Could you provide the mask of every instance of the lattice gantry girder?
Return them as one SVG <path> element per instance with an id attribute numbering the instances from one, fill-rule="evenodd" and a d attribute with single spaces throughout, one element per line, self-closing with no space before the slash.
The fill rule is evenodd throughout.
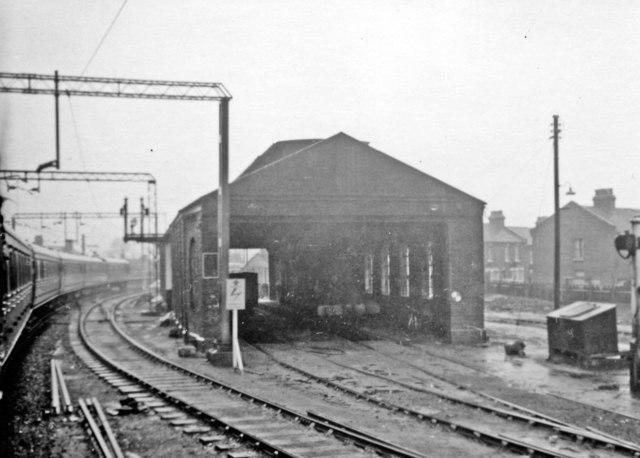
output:
<path id="1" fill-rule="evenodd" d="M 59 75 L 57 79 L 59 95 L 131 98 L 183 100 L 211 101 L 230 100 L 231 95 L 223 84 L 210 82 L 191 82 L 113 78 L 66 76 Z M 36 94 L 56 94 L 56 79 L 54 75 L 31 74 L 21 73 L 0 73 L 0 92 L 11 93 Z"/>
<path id="2" fill-rule="evenodd" d="M 150 173 L 122 172 L 96 172 L 64 171 L 45 171 L 37 172 L 25 170 L 0 170 L 0 180 L 20 180 L 26 182 L 31 180 L 36 181 L 79 181 L 90 182 L 94 181 L 111 182 L 146 182 L 152 184 L 156 184 L 156 179 Z"/>

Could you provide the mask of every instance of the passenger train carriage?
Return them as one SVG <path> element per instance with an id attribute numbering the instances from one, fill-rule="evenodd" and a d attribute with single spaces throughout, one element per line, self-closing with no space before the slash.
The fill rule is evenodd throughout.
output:
<path id="1" fill-rule="evenodd" d="M 15 233 L 1 226 L 0 233 L 2 240 L 2 261 L 0 265 L 0 294 L 2 301 L 0 312 L 0 374 L 4 365 L 24 328 L 32 312 L 56 298 L 85 289 L 120 283 L 128 280 L 129 264 L 126 260 L 93 257 L 59 252 L 25 242 Z"/>

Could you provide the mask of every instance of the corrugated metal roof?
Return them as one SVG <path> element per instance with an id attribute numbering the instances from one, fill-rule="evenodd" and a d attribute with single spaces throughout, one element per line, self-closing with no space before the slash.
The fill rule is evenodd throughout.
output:
<path id="1" fill-rule="evenodd" d="M 584 302 L 575 302 L 575 303 L 565 306 L 546 315 L 548 318 L 565 319 L 575 321 L 584 321 L 602 313 L 616 308 L 616 304 L 608 303 Z"/>

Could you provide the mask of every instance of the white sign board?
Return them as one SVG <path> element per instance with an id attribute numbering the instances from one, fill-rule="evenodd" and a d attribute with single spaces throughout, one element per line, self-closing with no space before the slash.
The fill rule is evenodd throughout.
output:
<path id="1" fill-rule="evenodd" d="M 226 306 L 227 310 L 245 310 L 245 279 L 226 279 Z"/>

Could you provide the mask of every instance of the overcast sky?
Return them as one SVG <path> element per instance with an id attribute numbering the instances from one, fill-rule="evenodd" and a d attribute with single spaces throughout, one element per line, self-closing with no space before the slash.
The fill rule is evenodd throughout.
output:
<path id="1" fill-rule="evenodd" d="M 636 1 L 404 1 L 225 1 L 103 0 L 95 2 L 80 0 L 3 0 L 0 4 L 0 71 L 130 78 L 222 82 L 230 92 L 230 178 L 234 178 L 275 141 L 300 138 L 325 138 L 341 131 L 368 142 L 371 146 L 487 202 L 486 211 L 504 210 L 507 225 L 534 226 L 536 218 L 553 212 L 553 146 L 550 137 L 553 114 L 561 116 L 560 170 L 563 194 L 571 184 L 575 201 L 590 206 L 595 188 L 614 188 L 618 206 L 640 208 L 640 4 Z M 183 102 L 61 97 L 62 170 L 149 172 L 157 178 L 161 229 L 173 219 L 178 209 L 217 186 L 217 104 L 212 102 Z M 0 94 L 1 169 L 30 169 L 55 158 L 53 96 Z M 77 184 L 45 182 L 38 193 L 0 188 L 10 199 L 4 213 L 47 211 L 118 211 L 125 196 L 136 202 L 148 193 L 144 184 Z M 96 243 L 121 235 L 121 221 L 87 222 Z M 45 230 L 45 238 L 62 239 L 59 227 Z M 28 190 L 32 184 L 12 183 Z"/>

